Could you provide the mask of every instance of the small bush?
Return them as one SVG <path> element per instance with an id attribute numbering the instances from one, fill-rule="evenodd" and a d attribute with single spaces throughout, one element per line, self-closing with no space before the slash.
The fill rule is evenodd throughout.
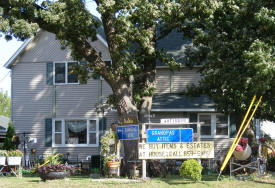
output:
<path id="1" fill-rule="evenodd" d="M 273 156 L 268 157 L 267 162 L 267 170 L 271 171 L 275 171 L 275 155 Z"/>
<path id="2" fill-rule="evenodd" d="M 201 173 L 203 168 L 197 160 L 193 159 L 189 159 L 189 160 L 184 161 L 180 167 L 179 172 L 180 170 L 180 175 L 183 177 L 189 178 L 194 181 L 200 181 L 202 176 Z"/>

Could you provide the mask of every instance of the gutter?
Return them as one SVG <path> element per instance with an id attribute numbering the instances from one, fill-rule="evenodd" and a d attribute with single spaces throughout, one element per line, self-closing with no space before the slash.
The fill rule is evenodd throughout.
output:
<path id="1" fill-rule="evenodd" d="M 216 112 L 216 109 L 210 109 L 212 108 L 207 109 L 199 108 L 200 109 L 192 108 L 180 108 L 176 109 L 172 108 L 171 109 L 167 108 L 168 109 L 151 109 L 151 112 Z"/>

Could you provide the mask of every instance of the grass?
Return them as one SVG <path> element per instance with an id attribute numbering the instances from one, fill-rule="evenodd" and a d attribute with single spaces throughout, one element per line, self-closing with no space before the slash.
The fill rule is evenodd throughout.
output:
<path id="1" fill-rule="evenodd" d="M 262 188 L 275 187 L 275 175 L 267 177 L 261 179 L 257 178 L 249 178 L 244 181 L 237 180 L 231 179 L 227 176 L 223 177 L 221 181 L 216 181 L 217 175 L 206 175 L 208 176 L 203 176 L 203 180 L 201 182 L 195 183 L 177 176 L 173 176 L 166 178 L 153 178 L 148 181 L 139 182 L 123 181 L 118 181 L 115 179 L 108 179 L 94 180 L 86 176 L 73 176 L 69 179 L 61 180 L 53 180 L 45 182 L 41 181 L 39 177 L 23 177 L 22 179 L 14 177 L 0 177 L 0 187 L 11 188 L 37 188 L 35 187 L 44 188 L 69 188 L 73 187 L 82 188 L 88 188 L 92 187 L 101 188 L 126 188 L 130 187 L 145 188 L 163 188 L 172 187 L 179 188 L 183 187 L 190 188 L 197 188 L 206 187 L 210 188 L 214 187 L 221 188 L 232 188 L 236 187 L 247 188 Z"/>

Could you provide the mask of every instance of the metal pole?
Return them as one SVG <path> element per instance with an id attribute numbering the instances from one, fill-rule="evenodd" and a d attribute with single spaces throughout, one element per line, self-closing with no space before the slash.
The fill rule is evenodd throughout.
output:
<path id="1" fill-rule="evenodd" d="M 144 159 L 142 159 L 142 178 L 145 179 L 146 177 L 146 160 Z M 144 137 L 143 136 L 145 133 L 146 129 L 145 124 L 142 124 L 142 137 Z M 143 138 L 142 139 L 142 143 L 145 143 L 145 138 Z"/>
<path id="2" fill-rule="evenodd" d="M 24 148 L 23 147 L 24 151 L 24 167 L 26 167 L 26 139 L 25 134 L 27 133 L 23 132 L 24 146 L 23 144 Z"/>

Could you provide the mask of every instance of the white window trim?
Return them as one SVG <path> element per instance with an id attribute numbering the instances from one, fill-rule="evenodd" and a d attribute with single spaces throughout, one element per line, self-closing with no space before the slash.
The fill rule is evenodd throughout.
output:
<path id="1" fill-rule="evenodd" d="M 200 121 L 199 116 L 202 115 L 211 115 L 211 135 L 201 135 L 200 133 L 200 137 L 203 138 L 230 138 L 230 117 L 228 114 L 228 134 L 226 135 L 216 135 L 216 115 L 223 115 L 220 113 L 198 113 L 197 118 L 199 123 Z"/>
<path id="2" fill-rule="evenodd" d="M 99 119 L 97 118 L 61 118 L 56 118 L 52 119 L 52 147 L 98 147 L 99 145 Z M 89 143 L 89 136 L 90 130 L 89 132 L 89 126 L 90 120 L 95 120 L 96 122 L 96 131 L 91 131 L 96 133 L 96 144 L 65 144 L 65 120 L 86 120 L 87 131 L 86 133 L 87 139 L 87 143 Z M 62 136 L 62 140 L 61 144 L 55 144 L 55 121 L 61 121 L 62 123 L 62 130 L 61 134 Z"/>
<path id="3" fill-rule="evenodd" d="M 75 62 L 77 61 L 55 61 L 57 62 L 53 62 L 53 84 L 56 85 L 69 85 L 67 84 L 72 85 L 79 85 L 80 83 L 78 79 L 78 82 L 74 83 L 68 83 L 68 63 Z M 55 64 L 58 63 L 65 63 L 65 83 L 55 83 Z M 78 62 L 77 62 L 78 64 L 80 63 Z"/>

